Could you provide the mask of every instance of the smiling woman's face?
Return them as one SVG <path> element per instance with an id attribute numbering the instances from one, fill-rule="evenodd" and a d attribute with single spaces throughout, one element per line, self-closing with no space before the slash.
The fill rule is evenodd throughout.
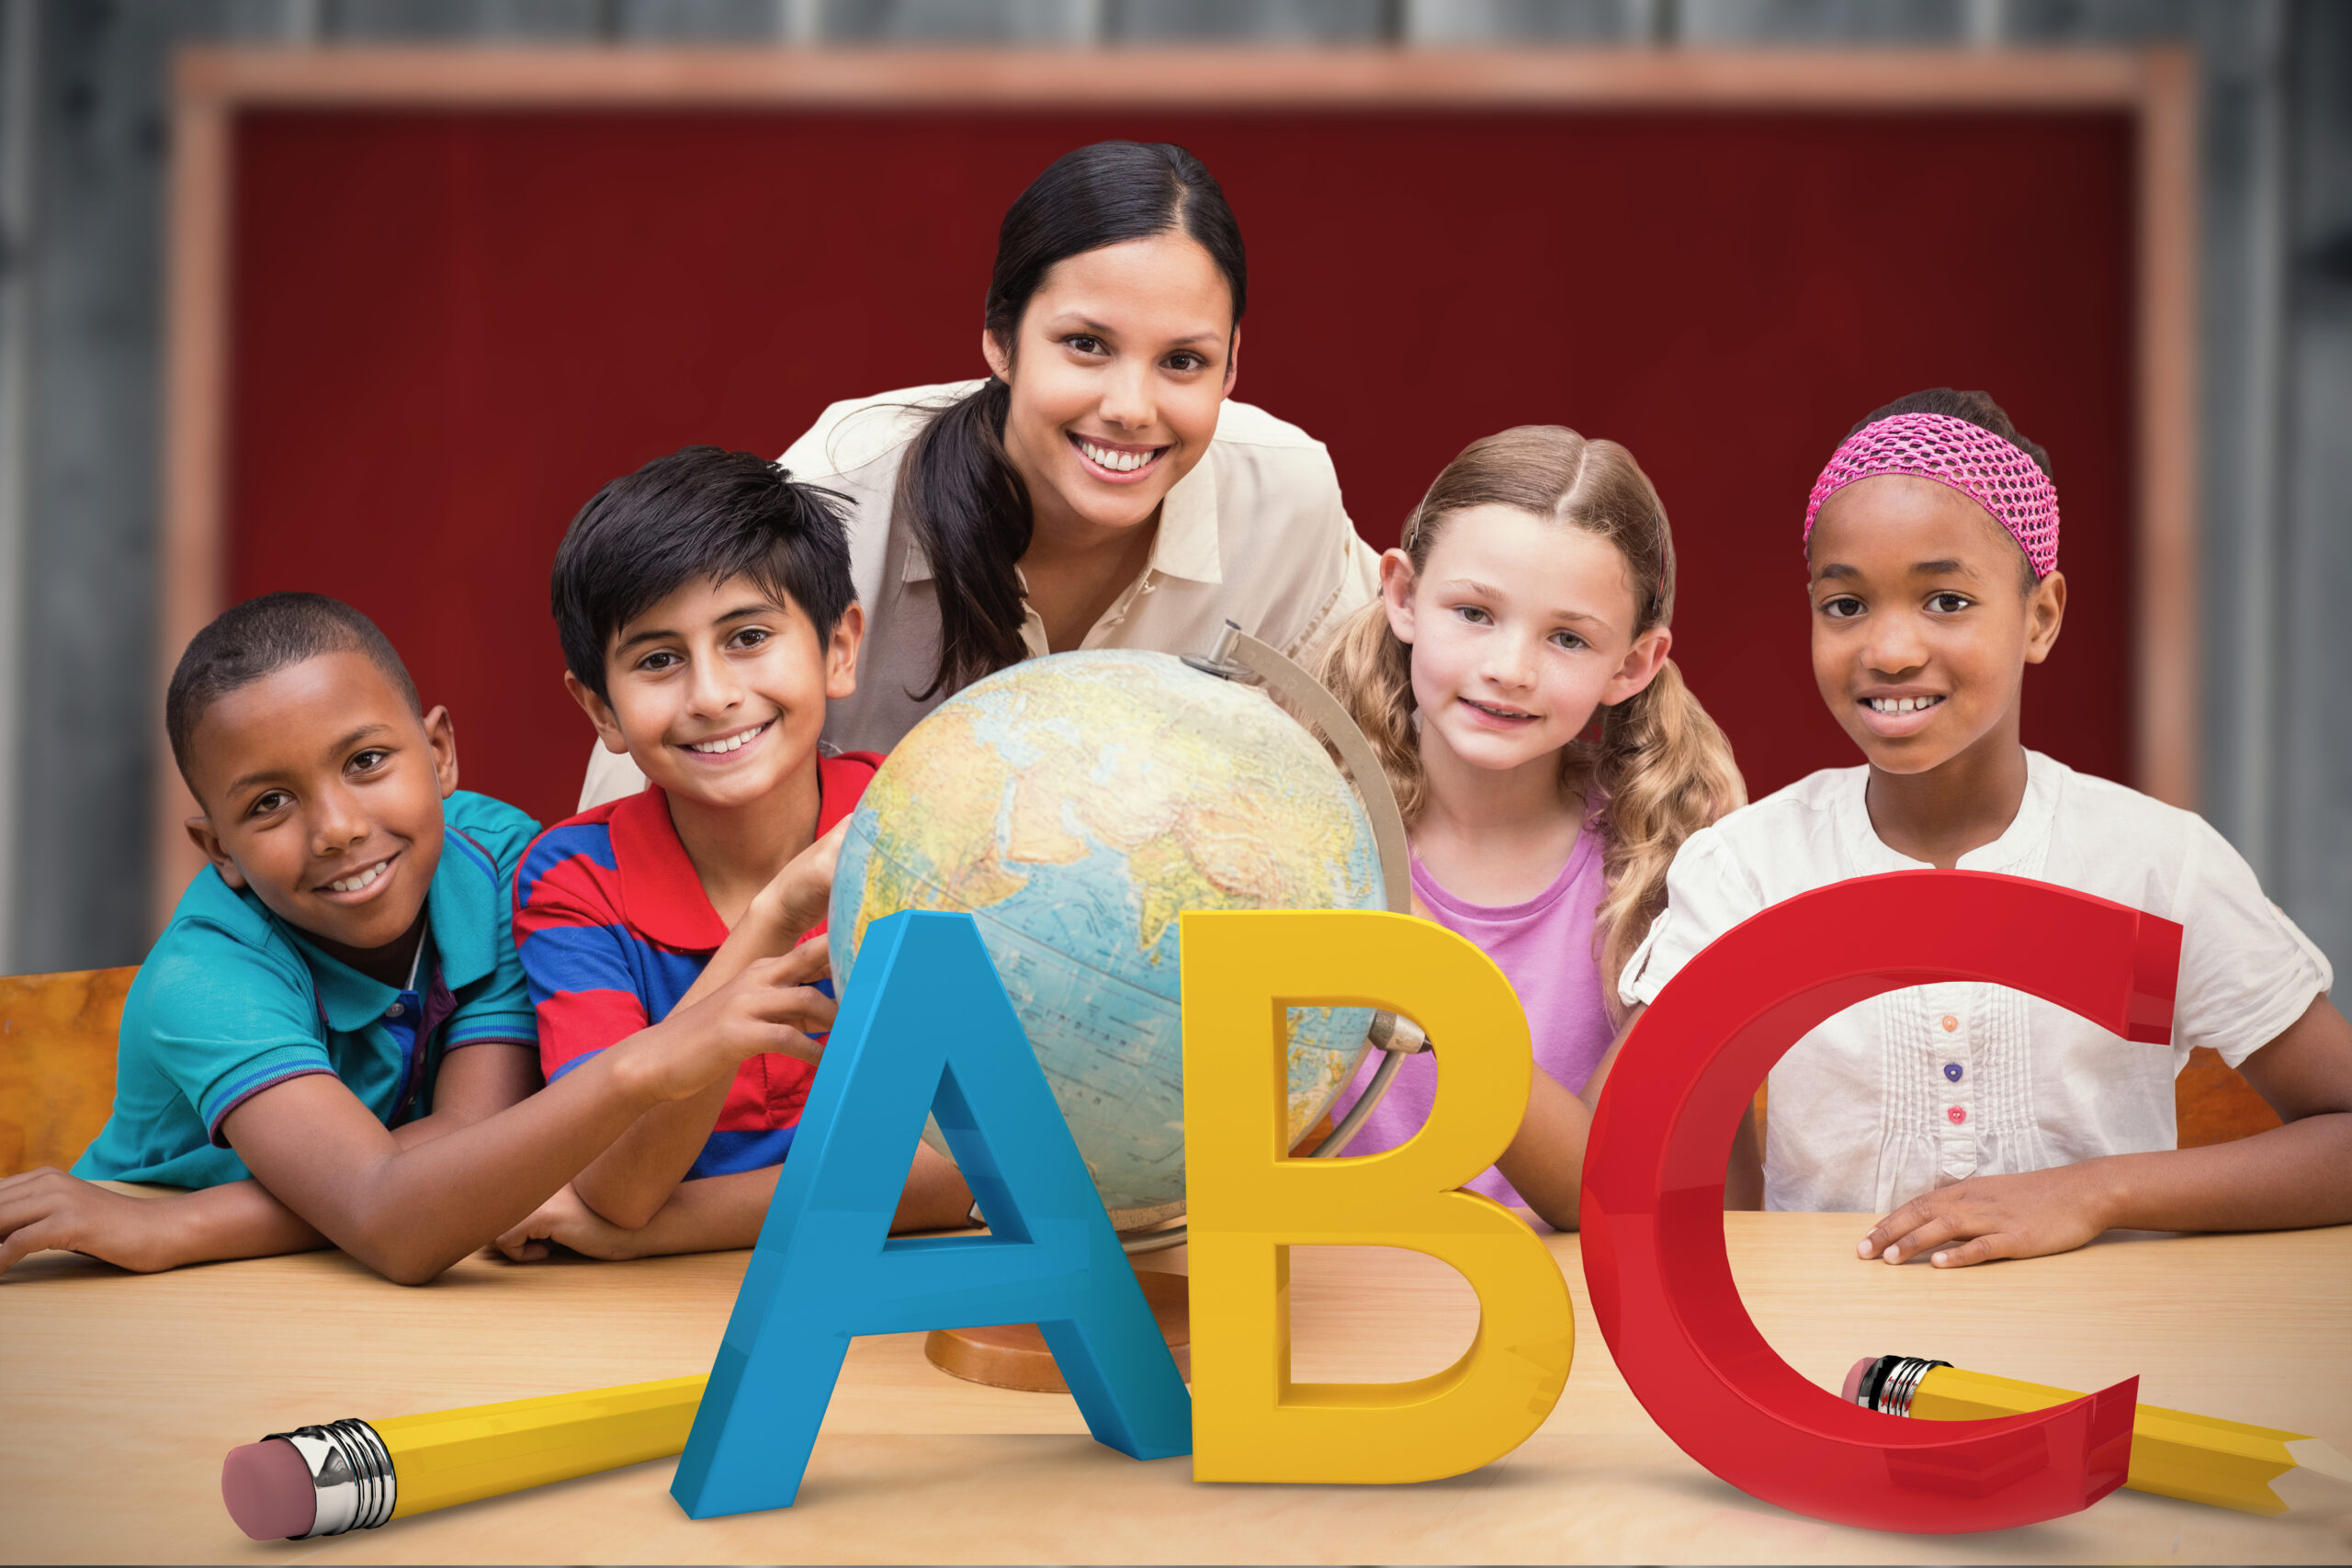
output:
<path id="1" fill-rule="evenodd" d="M 1201 460 L 1216 431 L 1220 405 L 1234 383 L 1238 339 L 1229 286 L 1208 253 L 1182 232 L 1170 232 L 1085 252 L 1057 264 L 1029 301 L 1009 345 L 982 334 L 989 367 L 1012 389 L 1004 435 L 1007 453 L 1028 487 L 1040 543 L 1086 545 L 1151 521 L 1171 486 Z"/>

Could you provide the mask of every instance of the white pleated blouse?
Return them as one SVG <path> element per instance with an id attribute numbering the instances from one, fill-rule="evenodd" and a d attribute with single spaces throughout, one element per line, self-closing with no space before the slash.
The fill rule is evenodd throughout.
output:
<path id="1" fill-rule="evenodd" d="M 2185 927 L 2171 1047 L 2130 1043 L 2064 1009 L 2005 987 L 1961 982 L 1889 991 L 1838 1013 L 1800 1041 L 1770 1073 L 1765 1171 L 1767 1209 L 1887 1213 L 1923 1192 L 1973 1176 L 2036 1170 L 2102 1156 L 2176 1147 L 2174 1078 L 2194 1046 L 2211 1046 L 2233 1066 L 2284 1032 L 2333 981 L 2329 962 L 2263 893 L 2245 859 L 2202 818 L 2029 750 L 2029 784 L 2018 815 L 1997 840 L 1960 858 L 1959 868 L 2036 878 L 2164 916 Z M 1709 942 L 1769 905 L 1845 878 L 1927 867 L 1886 847 L 1871 827 L 1864 797 L 1867 768 L 1821 771 L 1693 834 L 1669 870 L 1668 905 L 1623 973 L 1621 997 L 1645 1005 Z"/>

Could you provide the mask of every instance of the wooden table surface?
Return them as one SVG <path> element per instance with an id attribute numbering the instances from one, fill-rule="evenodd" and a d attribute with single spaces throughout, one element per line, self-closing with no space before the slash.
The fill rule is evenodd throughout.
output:
<path id="1" fill-rule="evenodd" d="M 0 1279 L 0 1562 L 852 1562 L 2352 1561 L 2352 1517 L 2276 1520 L 2120 1491 L 2084 1513 L 2031 1529 L 1970 1537 L 1905 1537 L 1826 1525 L 1753 1500 L 1688 1461 L 1631 1397 L 1586 1306 L 1577 1238 L 1551 1236 L 1577 1306 L 1577 1359 L 1564 1396 L 1541 1433 L 1500 1461 L 1453 1480 L 1401 1487 L 1195 1485 L 1184 1459 L 1139 1464 L 1091 1442 L 1070 1400 L 962 1384 L 928 1366 L 917 1334 L 854 1343 L 795 1508 L 695 1523 L 667 1495 L 668 1460 L 312 1542 L 248 1542 L 225 1516 L 217 1486 L 221 1454 L 268 1431 L 350 1416 L 380 1417 L 707 1371 L 749 1255 L 520 1266 L 478 1258 L 423 1291 L 389 1286 L 332 1252 L 136 1277 L 68 1255 L 40 1254 Z M 1727 1214 L 1732 1264 L 1758 1326 L 1799 1371 L 1829 1387 L 1863 1354 L 1929 1354 L 1973 1369 L 2086 1390 L 2137 1371 L 2143 1401 L 2312 1433 L 2352 1452 L 2352 1227 L 2269 1235 L 2113 1238 L 2067 1256 L 1950 1272 L 1856 1261 L 1851 1251 L 1869 1216 Z M 1439 1370 L 1468 1345 L 1476 1313 L 1467 1285 L 1440 1264 L 1400 1250 L 1337 1247 L 1294 1252 L 1295 1374 L 1304 1380 L 1397 1380 Z M 1181 1249 L 1146 1261 L 1182 1269 Z"/>

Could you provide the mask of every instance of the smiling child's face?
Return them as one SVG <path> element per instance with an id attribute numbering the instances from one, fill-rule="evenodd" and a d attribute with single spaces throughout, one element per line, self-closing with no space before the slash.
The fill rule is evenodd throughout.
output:
<path id="1" fill-rule="evenodd" d="M 1383 559 L 1383 592 L 1391 630 L 1412 648 L 1411 687 L 1422 720 L 1421 747 L 1441 747 L 1472 766 L 1495 772 L 1544 763 L 1581 733 L 1600 705 L 1624 701 L 1645 686 L 1667 657 L 1671 635 L 1661 626 L 1635 635 L 1634 589 L 1623 558 L 1612 542 L 1576 526 L 1498 504 L 1471 508 L 1446 519 L 1418 574 L 1401 551 L 1390 551 Z"/>
<path id="2" fill-rule="evenodd" d="M 2053 571 L 2028 589 L 2021 549 L 2000 525 L 1968 497 L 1933 480 L 1883 474 L 1847 485 L 1822 506 L 1810 539 L 1813 663 L 1818 688 L 1828 707 L 1874 767 L 1889 774 L 1920 774 L 1985 747 L 2017 746 L 2024 668 L 2043 661 L 2058 637 L 2066 596 L 2064 577 Z"/>
<path id="3" fill-rule="evenodd" d="M 1204 457 L 1217 427 L 1220 407 L 1234 380 L 1238 333 L 1226 277 L 1203 246 L 1179 231 L 1086 251 L 1055 265 L 1028 303 L 1011 345 L 983 334 L 983 354 L 1012 389 L 1003 440 L 1043 521 L 1069 518 L 1100 530 L 1130 529 L 1153 518 L 1170 489 Z"/>
<path id="4" fill-rule="evenodd" d="M 301 660 L 221 695 L 204 713 L 188 739 L 189 781 L 205 815 L 188 822 L 191 835 L 231 886 L 251 889 L 270 910 L 348 963 L 402 941 L 421 915 L 443 846 L 442 802 L 458 783 L 454 735 L 446 709 L 436 707 L 420 718 L 393 681 L 362 652 L 334 651 Z"/>
<path id="5" fill-rule="evenodd" d="M 751 578 L 691 581 L 620 626 L 608 643 L 603 699 L 567 672 L 566 684 L 591 716 L 609 749 L 628 753 L 651 783 L 686 800 L 722 809 L 763 800 L 816 753 L 828 701 L 853 694 L 863 611 L 854 603 L 827 637 L 789 595 L 774 596 Z"/>

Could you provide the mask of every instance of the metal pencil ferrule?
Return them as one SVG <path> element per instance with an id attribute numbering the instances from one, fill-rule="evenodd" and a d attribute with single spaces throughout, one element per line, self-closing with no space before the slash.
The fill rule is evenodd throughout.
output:
<path id="1" fill-rule="evenodd" d="M 1947 1361 L 1911 1357 L 1883 1356 L 1865 1376 L 1856 1400 L 1867 1408 L 1899 1416 L 1908 1416 L 1920 1382 L 1929 1371 L 1952 1365 Z"/>
<path id="2" fill-rule="evenodd" d="M 273 1433 L 264 1439 L 287 1441 L 306 1462 L 316 1494 L 316 1513 L 313 1526 L 301 1540 L 380 1527 L 391 1517 L 396 1499 L 396 1478 L 388 1450 L 376 1431 L 363 1420 L 345 1419 L 321 1426 L 306 1426 L 289 1433 Z"/>

